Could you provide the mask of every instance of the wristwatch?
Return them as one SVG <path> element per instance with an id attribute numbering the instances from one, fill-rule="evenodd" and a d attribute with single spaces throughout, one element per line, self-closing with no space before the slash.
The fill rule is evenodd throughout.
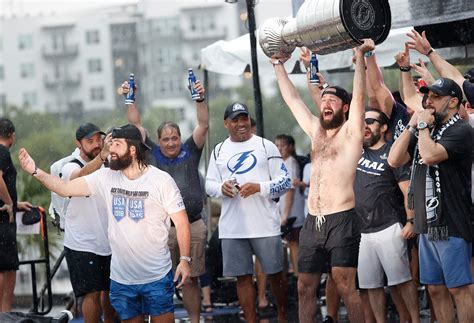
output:
<path id="1" fill-rule="evenodd" d="M 422 121 L 420 122 L 418 122 L 417 127 L 418 130 L 422 130 L 427 128 L 428 126 L 428 124 L 426 122 Z"/>
<path id="2" fill-rule="evenodd" d="M 183 260 L 187 261 L 190 265 L 192 261 L 192 258 L 188 256 L 180 256 L 179 260 L 181 260 L 179 261 Z"/>

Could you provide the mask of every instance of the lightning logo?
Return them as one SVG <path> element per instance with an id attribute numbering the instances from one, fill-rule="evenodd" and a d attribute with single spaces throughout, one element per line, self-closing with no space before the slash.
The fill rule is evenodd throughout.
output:
<path id="1" fill-rule="evenodd" d="M 427 212 L 434 210 L 438 207 L 439 203 L 438 199 L 439 198 L 435 197 L 427 200 L 426 204 L 426 208 Z"/>
<path id="2" fill-rule="evenodd" d="M 252 154 L 253 150 L 250 151 L 242 152 L 235 155 L 230 158 L 227 164 L 227 168 L 231 173 L 231 175 L 238 174 L 243 174 L 249 171 L 255 167 L 257 160 L 254 154 Z"/>

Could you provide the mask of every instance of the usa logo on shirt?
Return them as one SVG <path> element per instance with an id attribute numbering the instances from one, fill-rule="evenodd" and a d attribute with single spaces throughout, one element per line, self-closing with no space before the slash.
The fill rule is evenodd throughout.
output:
<path id="1" fill-rule="evenodd" d="M 254 149 L 250 151 L 242 152 L 235 155 L 230 158 L 227 164 L 227 168 L 231 173 L 231 175 L 242 174 L 246 173 L 253 169 L 257 162 L 257 158 L 253 153 Z"/>

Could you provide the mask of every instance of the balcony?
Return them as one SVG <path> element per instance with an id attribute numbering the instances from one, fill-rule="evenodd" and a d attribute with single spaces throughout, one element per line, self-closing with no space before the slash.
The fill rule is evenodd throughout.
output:
<path id="1" fill-rule="evenodd" d="M 64 45 L 62 46 L 57 48 L 53 48 L 49 46 L 43 46 L 42 49 L 42 54 L 45 59 L 50 60 L 54 60 L 64 58 L 75 58 L 78 54 L 78 45 Z"/>
<path id="2" fill-rule="evenodd" d="M 44 84 L 46 88 L 51 89 L 61 89 L 78 87 L 81 83 L 81 75 L 80 73 L 76 73 L 76 74 L 61 76 L 57 78 L 53 76 L 49 75 L 44 75 Z"/>

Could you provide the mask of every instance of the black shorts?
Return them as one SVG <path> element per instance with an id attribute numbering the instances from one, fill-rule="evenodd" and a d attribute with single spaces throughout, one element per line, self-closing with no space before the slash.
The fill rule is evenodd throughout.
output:
<path id="1" fill-rule="evenodd" d="M 19 261 L 17 248 L 16 233 L 16 222 L 10 223 L 6 222 L 2 222 L 0 225 L 0 272 L 13 271 L 18 270 L 19 266 Z"/>
<path id="2" fill-rule="evenodd" d="M 111 256 L 102 256 L 89 252 L 77 251 L 64 247 L 65 251 L 65 255 L 69 271 L 71 283 L 75 296 L 80 297 L 92 292 L 101 291 L 110 291 L 110 264 Z"/>
<path id="3" fill-rule="evenodd" d="M 328 263 L 330 267 L 352 267 L 357 268 L 358 262 L 359 245 L 361 236 L 360 231 L 359 220 L 354 209 L 336 213 L 324 216 L 326 220 L 322 225 L 319 231 L 316 227 L 316 217 L 308 214 L 302 229 L 300 233 L 299 248 L 298 271 L 306 273 L 322 273 L 327 269 Z"/>

